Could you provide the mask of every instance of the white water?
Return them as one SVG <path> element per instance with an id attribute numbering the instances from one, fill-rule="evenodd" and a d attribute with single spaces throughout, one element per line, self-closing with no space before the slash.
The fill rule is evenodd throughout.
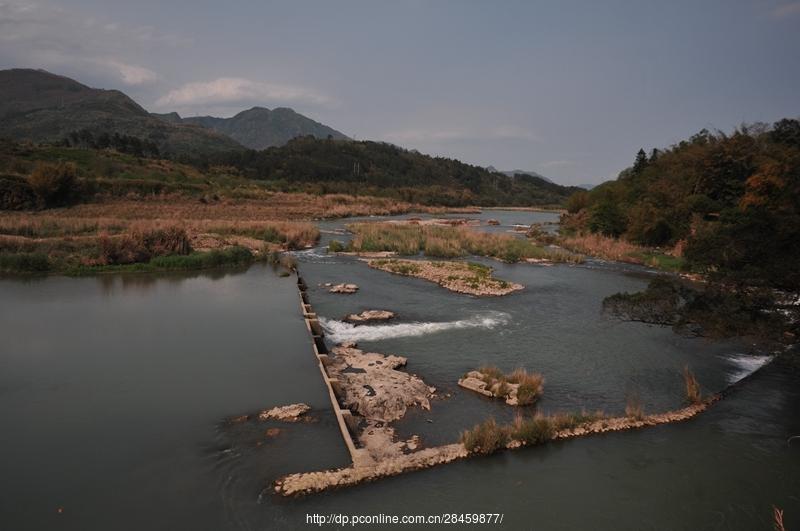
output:
<path id="1" fill-rule="evenodd" d="M 729 376 L 729 380 L 731 384 L 739 381 L 755 372 L 771 360 L 773 356 L 739 355 L 729 357 L 729 360 L 734 363 L 734 367 Z"/>
<path id="2" fill-rule="evenodd" d="M 373 341 L 394 338 L 420 336 L 452 330 L 476 328 L 492 329 L 509 322 L 510 316 L 502 312 L 491 312 L 466 319 L 446 322 L 417 322 L 386 325 L 356 325 L 333 319 L 320 318 L 320 322 L 329 338 L 336 343 L 346 342 Z"/>

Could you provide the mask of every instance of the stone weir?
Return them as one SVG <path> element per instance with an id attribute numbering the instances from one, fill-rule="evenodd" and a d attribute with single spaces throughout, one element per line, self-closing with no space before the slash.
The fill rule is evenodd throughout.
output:
<path id="1" fill-rule="evenodd" d="M 402 416 L 406 407 L 413 404 L 428 407 L 427 400 L 422 395 L 421 379 L 395 370 L 406 363 L 405 358 L 363 352 L 350 345 L 341 345 L 329 353 L 324 340 L 324 332 L 309 302 L 306 284 L 298 273 L 297 284 L 299 289 L 302 310 L 322 376 L 329 393 L 331 404 L 346 446 L 352 458 L 351 466 L 338 469 L 290 474 L 274 481 L 275 492 L 284 496 L 296 496 L 354 485 L 479 455 L 478 451 L 469 451 L 462 442 L 422 449 L 417 438 L 402 442 L 395 441 L 394 430 L 389 425 L 391 421 Z M 718 393 L 709 396 L 700 402 L 677 410 L 637 417 L 604 417 L 587 421 L 571 427 L 559 429 L 537 443 L 636 429 L 688 420 L 701 413 L 752 377 L 754 373 Z M 370 370 L 381 371 L 388 374 L 376 374 L 378 378 L 389 376 L 389 387 L 405 386 L 416 391 L 403 397 L 390 395 L 390 400 L 380 399 L 380 382 L 368 380 L 377 373 Z M 523 441 L 511 439 L 503 448 L 511 450 L 532 445 Z M 340 399 L 352 410 L 341 406 Z M 367 389 L 360 393 L 356 389 Z"/>
<path id="2" fill-rule="evenodd" d="M 306 326 L 312 338 L 312 348 L 317 360 L 322 377 L 328 391 L 333 411 L 335 415 L 345 444 L 351 457 L 354 466 L 367 465 L 373 462 L 366 450 L 357 447 L 352 435 L 356 430 L 358 421 L 353 416 L 350 410 L 341 407 L 337 398 L 335 387 L 339 384 L 338 380 L 330 378 L 326 367 L 331 361 L 324 337 L 324 332 L 315 313 L 309 301 L 307 293 L 307 285 L 298 272 L 297 283 L 300 296 L 301 307 Z"/>

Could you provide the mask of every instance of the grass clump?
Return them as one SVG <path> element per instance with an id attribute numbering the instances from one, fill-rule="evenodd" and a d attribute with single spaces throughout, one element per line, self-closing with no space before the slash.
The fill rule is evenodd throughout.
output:
<path id="1" fill-rule="evenodd" d="M 486 383 L 487 387 L 496 397 L 505 398 L 512 394 L 515 386 L 516 388 L 516 394 L 517 404 L 522 406 L 534 404 L 543 393 L 544 377 L 539 373 L 529 373 L 523 368 L 519 368 L 508 374 L 503 373 L 498 367 L 486 365 L 479 368 L 478 370 L 482 375 L 482 380 Z"/>
<path id="2" fill-rule="evenodd" d="M 645 414 L 644 411 L 644 407 L 640 397 L 637 393 L 634 392 L 629 394 L 626 400 L 625 414 L 626 416 L 634 419 L 639 420 L 643 419 Z"/>
<path id="3" fill-rule="evenodd" d="M 700 385 L 696 378 L 688 366 L 684 366 L 683 375 L 685 386 L 686 399 L 692 404 L 700 404 L 702 401 L 702 394 Z"/>
<path id="4" fill-rule="evenodd" d="M 328 245 L 328 252 L 336 253 L 337 252 L 342 252 L 346 249 L 345 245 L 341 242 L 337 240 L 331 240 Z"/>
<path id="5" fill-rule="evenodd" d="M 510 439 L 510 430 L 506 427 L 498 424 L 493 417 L 479 424 L 478 424 L 471 429 L 463 432 L 461 436 L 461 441 L 469 452 L 484 454 L 491 454 L 505 447 Z"/>
<path id="6" fill-rule="evenodd" d="M 519 414 L 515 419 L 510 432 L 512 438 L 528 445 L 540 444 L 550 440 L 555 436 L 556 430 L 553 420 L 549 417 L 541 415 L 525 418 Z"/>
<path id="7" fill-rule="evenodd" d="M 191 251 L 188 235 L 184 229 L 176 227 L 162 228 L 142 231 L 136 230 L 117 236 L 101 235 L 100 240 L 100 265 L 116 265 L 146 262 L 155 257 L 171 255 L 188 255 Z"/>

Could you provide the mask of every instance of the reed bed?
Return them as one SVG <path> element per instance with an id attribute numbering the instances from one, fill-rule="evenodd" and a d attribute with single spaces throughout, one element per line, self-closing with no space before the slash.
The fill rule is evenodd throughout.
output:
<path id="1" fill-rule="evenodd" d="M 637 245 L 623 239 L 610 237 L 594 233 L 563 237 L 558 241 L 561 246 L 572 251 L 607 260 L 643 265 L 667 271 L 677 272 L 683 270 L 684 264 L 682 257 L 682 245 L 666 252 L 656 249 Z"/>
<path id="2" fill-rule="evenodd" d="M 381 222 L 377 223 L 356 223 L 347 226 L 354 235 L 348 250 L 359 252 L 372 252 L 389 251 L 404 255 L 416 255 L 420 253 L 430 257 L 441 258 L 454 258 L 470 255 L 491 257 L 512 263 L 528 259 L 549 260 L 559 262 L 579 262 L 583 259 L 578 255 L 563 250 L 543 247 L 526 240 L 509 235 L 480 232 L 464 227 L 453 227 L 430 225 L 403 224 Z"/>

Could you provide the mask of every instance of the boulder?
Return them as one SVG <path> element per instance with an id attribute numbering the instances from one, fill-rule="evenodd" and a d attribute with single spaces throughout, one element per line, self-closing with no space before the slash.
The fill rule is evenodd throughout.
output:
<path id="1" fill-rule="evenodd" d="M 339 284 L 332 286 L 329 290 L 330 294 L 331 293 L 352 294 L 357 292 L 359 288 L 356 284 L 352 284 L 348 283 L 349 284 Z"/>
<path id="2" fill-rule="evenodd" d="M 356 323 L 362 323 L 372 321 L 385 321 L 393 318 L 396 316 L 393 312 L 386 310 L 365 310 L 358 314 L 350 314 L 345 317 L 345 321 Z"/>
<path id="3" fill-rule="evenodd" d="M 277 407 L 268 410 L 264 410 L 259 413 L 258 418 L 259 420 L 263 421 L 271 419 L 289 422 L 295 422 L 299 421 L 301 416 L 305 415 L 312 408 L 304 403 L 298 403 L 285 406 Z"/>

